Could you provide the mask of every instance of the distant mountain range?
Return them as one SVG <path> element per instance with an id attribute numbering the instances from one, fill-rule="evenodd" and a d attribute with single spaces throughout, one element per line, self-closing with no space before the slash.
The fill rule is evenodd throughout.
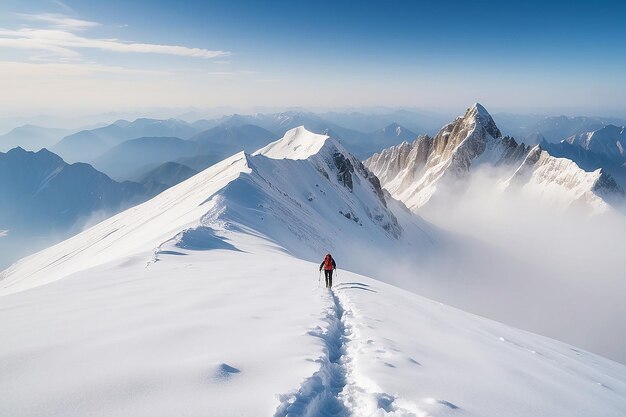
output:
<path id="1" fill-rule="evenodd" d="M 609 174 L 620 187 L 626 184 L 623 138 L 623 128 L 608 123 L 615 120 L 606 118 L 525 116 L 501 114 L 495 117 L 504 122 L 504 132 L 516 132 L 528 143 L 524 146 L 508 135 L 503 135 L 490 114 L 480 106 L 474 109 L 476 114 L 467 121 L 465 116 L 447 125 L 435 136 L 419 136 L 417 132 L 395 121 L 372 130 L 365 130 L 387 122 L 393 117 L 421 130 L 417 123 L 430 126 L 438 118 L 407 111 L 375 114 L 330 112 L 321 114 L 299 111 L 268 114 L 241 115 L 237 114 L 212 120 L 198 120 L 192 123 L 174 119 L 163 120 L 153 119 L 119 120 L 109 125 L 68 135 L 51 147 L 67 160 L 88 162 L 115 180 L 141 182 L 151 174 L 161 178 L 155 190 L 174 184 L 188 174 L 200 171 L 239 151 L 252 152 L 292 129 L 301 126 L 312 132 L 334 136 L 354 155 L 361 159 L 369 158 L 367 163 L 388 187 L 396 191 L 395 195 L 410 206 L 419 207 L 430 198 L 441 178 L 459 174 L 486 161 L 501 167 L 511 167 L 510 176 L 515 173 L 513 167 L 521 167 L 533 144 L 540 144 L 540 149 L 553 157 L 567 158 L 584 172 L 602 168 L 602 178 Z M 65 130 L 24 126 L 0 137 L 0 144 L 30 143 L 32 147 L 51 146 Z M 483 135 L 479 129 L 472 135 L 481 139 L 462 142 L 473 123 L 492 125 L 497 129 Z M 510 187 L 520 182 L 521 170 L 514 182 L 502 179 L 503 186 Z M 449 160 L 450 164 L 439 165 L 442 160 Z M 610 185 L 599 178 L 598 184 Z M 531 158 L 522 166 L 529 167 Z M 533 155 L 542 160 L 536 150 Z M 165 178 L 169 172 L 173 178 Z"/>
<path id="2" fill-rule="evenodd" d="M 530 145 L 538 144 L 542 139 L 550 143 L 556 143 L 572 136 L 583 134 L 601 129 L 606 126 L 613 125 L 621 126 L 626 125 L 626 119 L 614 118 L 595 117 L 577 116 L 573 117 L 565 116 L 529 116 L 505 114 L 497 114 L 493 116 L 504 133 L 516 137 Z"/>
<path id="3" fill-rule="evenodd" d="M 274 114 L 233 115 L 213 120 L 201 120 L 191 123 L 175 120 L 138 119 L 133 122 L 121 120 L 107 126 L 78 132 L 65 137 L 51 148 L 66 160 L 88 162 L 118 179 L 126 179 L 138 171 L 146 171 L 166 161 L 184 161 L 187 157 L 198 162 L 194 168 L 204 168 L 235 152 L 242 150 L 250 152 L 281 136 L 290 129 L 301 126 L 318 133 L 329 133 L 339 138 L 357 157 L 365 158 L 385 146 L 389 146 L 417 136 L 411 130 L 394 122 L 382 125 L 388 118 L 377 118 L 378 122 L 364 126 L 382 126 L 374 130 L 362 131 L 354 130 L 326 120 L 311 112 L 287 112 Z M 120 167 L 112 167 L 115 158 L 132 159 L 140 153 L 144 153 L 132 170 L 122 162 Z M 181 141 L 174 152 L 173 138 L 198 142 L 194 147 Z M 144 160 L 146 167 L 140 166 Z M 148 147 L 150 156 L 145 152 Z"/>
<path id="4" fill-rule="evenodd" d="M 91 162 L 115 146 L 127 140 L 143 137 L 175 137 L 186 139 L 199 132 L 198 127 L 182 121 L 172 119 L 166 120 L 144 119 L 138 119 L 132 122 L 124 120 L 119 120 L 107 126 L 90 130 L 84 130 L 68 136 L 64 138 L 51 149 L 70 162 Z"/>
<path id="5" fill-rule="evenodd" d="M 117 180 L 138 179 L 153 169 L 166 162 L 175 162 L 189 166 L 197 171 L 204 169 L 239 151 L 252 152 L 268 143 L 274 139 L 274 134 L 258 126 L 246 124 L 240 125 L 221 125 L 201 132 L 187 140 L 174 137 L 146 137 L 128 140 L 113 147 L 92 162 L 94 166 Z"/>
<path id="6" fill-rule="evenodd" d="M 170 187 L 184 181 L 198 173 L 198 171 L 181 164 L 174 162 L 167 162 L 160 165 L 147 173 L 140 178 L 139 182 L 150 188 L 154 186 L 158 187 L 163 186 Z"/>
<path id="7" fill-rule="evenodd" d="M 139 177 L 146 172 L 168 161 L 173 161 L 179 158 L 195 155 L 199 150 L 195 142 L 174 137 L 144 137 L 125 141 L 115 146 L 96 159 L 92 163 L 94 167 L 117 180 L 123 180 Z"/>
<path id="8" fill-rule="evenodd" d="M 13 148 L 18 147 L 28 150 L 37 151 L 43 148 L 49 148 L 53 146 L 65 136 L 74 131 L 69 129 L 49 128 L 32 125 L 24 125 L 15 128 L 5 134 L 0 136 L 0 152 L 5 152 Z"/>
<path id="9" fill-rule="evenodd" d="M 554 156 L 570 159 L 583 169 L 590 171 L 601 169 L 611 175 L 622 187 L 626 187 L 626 130 L 624 126 L 608 125 L 597 130 L 572 136 L 557 143 L 541 142 L 541 146 Z"/>
<path id="10" fill-rule="evenodd" d="M 339 139 L 351 153 L 361 159 L 366 159 L 386 148 L 408 141 L 412 141 L 420 134 L 434 135 L 437 131 L 435 126 L 443 124 L 443 116 L 418 111 L 381 109 L 376 112 L 336 112 L 316 113 L 304 111 L 293 111 L 247 115 L 236 114 L 209 120 L 202 119 L 191 122 L 174 119 L 156 119 L 140 118 L 133 121 L 119 120 L 109 125 L 77 132 L 29 125 L 22 126 L 0 137 L 0 151 L 19 146 L 28 150 L 50 149 L 69 162 L 88 162 L 116 180 L 136 180 L 165 162 L 176 162 L 197 170 L 201 170 L 240 150 L 251 152 L 295 127 L 302 126 L 313 132 L 329 134 Z M 515 137 L 529 145 L 543 143 L 557 143 L 569 137 L 597 130 L 611 124 L 620 125 L 621 119 L 590 117 L 549 117 L 537 115 L 523 116 L 503 113 L 494 116 L 504 134 Z M 619 170 L 608 167 L 619 180 Z M 604 162 L 600 161 L 585 166 L 603 166 Z"/>
<path id="11" fill-rule="evenodd" d="M 22 253 L 22 244 L 31 244 L 35 240 L 46 246 L 55 241 L 77 232 L 83 227 L 96 219 L 102 219 L 152 197 L 167 188 L 165 184 L 153 182 L 148 185 L 129 181 L 117 182 L 87 164 L 81 163 L 68 164 L 55 154 L 45 149 L 36 152 L 26 151 L 18 147 L 0 155 L 0 230 L 6 230 L 6 236 L 0 239 L 1 253 L 0 264 L 5 264 Z M 36 244 L 28 250 L 33 251 L 37 249 Z"/>

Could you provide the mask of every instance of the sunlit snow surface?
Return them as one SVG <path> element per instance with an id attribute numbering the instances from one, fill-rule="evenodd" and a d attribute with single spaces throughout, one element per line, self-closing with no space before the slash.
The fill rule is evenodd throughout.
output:
<path id="1" fill-rule="evenodd" d="M 334 415 L 323 410 L 336 409 L 339 415 L 375 416 L 450 415 L 485 416 L 623 416 L 626 405 L 626 368 L 615 363 L 555 341 L 517 330 L 431 301 L 374 280 L 340 270 L 333 295 L 318 285 L 317 265 L 295 259 L 257 238 L 231 236 L 238 250 L 220 249 L 199 251 L 165 247 L 157 262 L 146 266 L 141 258 L 131 257 L 0 299 L 0 382 L 2 415 L 25 416 L 87 415 L 92 416 L 229 416 L 308 415 L 305 410 L 316 410 L 311 415 Z M 336 321 L 341 308 L 341 327 Z"/>
<path id="2" fill-rule="evenodd" d="M 626 409 L 626 367 L 565 344 L 477 317 L 341 268 L 357 264 L 347 254 L 372 246 L 383 257 L 362 256 L 363 269 L 388 261 L 385 256 L 427 253 L 444 244 L 445 237 L 399 208 L 387 209 L 366 180 L 355 174 L 352 193 L 337 181 L 327 158 L 342 149 L 324 136 L 292 160 L 287 150 L 298 145 L 298 134 L 286 142 L 272 145 L 272 155 L 236 155 L 141 205 L 112 218 L 75 237 L 21 261 L 5 273 L 0 306 L 0 415 L 14 416 L 382 416 L 623 416 Z M 319 287 L 319 263 L 301 260 L 333 244 L 339 268 L 333 292 Z M 399 237 L 387 225 L 394 213 L 403 232 Z M 336 212 L 346 208 L 359 217 L 361 224 Z"/>

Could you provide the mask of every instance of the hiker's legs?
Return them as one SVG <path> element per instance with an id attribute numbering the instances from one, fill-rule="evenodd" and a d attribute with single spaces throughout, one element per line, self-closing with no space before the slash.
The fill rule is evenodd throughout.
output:
<path id="1" fill-rule="evenodd" d="M 331 271 L 327 270 L 325 270 L 325 278 L 326 288 L 330 288 L 330 287 L 332 284 L 332 269 Z"/>
<path id="2" fill-rule="evenodd" d="M 329 270 L 328 272 L 327 270 L 328 276 L 328 288 L 332 288 L 332 280 L 333 270 Z"/>

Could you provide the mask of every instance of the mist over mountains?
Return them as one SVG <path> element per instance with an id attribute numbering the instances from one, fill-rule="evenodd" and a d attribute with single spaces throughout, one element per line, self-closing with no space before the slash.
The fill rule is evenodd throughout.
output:
<path id="1" fill-rule="evenodd" d="M 167 187 L 160 184 L 151 184 L 149 189 L 142 184 L 128 181 L 117 182 L 85 163 L 68 164 L 55 154 L 45 149 L 36 152 L 26 151 L 18 147 L 6 153 L 0 153 L 0 192 L 3 197 L 0 201 L 0 229 L 5 230 L 6 235 L 0 241 L 3 255 L 1 265 L 6 267 L 8 262 L 56 242 L 80 231 L 86 226 L 145 200 L 157 194 Z"/>
<path id="2" fill-rule="evenodd" d="M 476 103 L 465 114 L 446 126 L 434 137 L 421 136 L 412 143 L 407 142 L 384 150 L 363 162 L 381 181 L 382 186 L 416 213 L 440 227 L 462 233 L 505 251 L 516 261 L 478 257 L 476 263 L 489 265 L 490 270 L 479 274 L 482 280 L 490 280 L 490 290 L 468 283 L 468 294 L 477 291 L 485 296 L 482 304 L 465 304 L 470 297 L 466 294 L 451 302 L 464 308 L 520 326 L 581 344 L 589 341 L 589 329 L 603 322 L 592 338 L 604 338 L 603 346 L 622 345 L 621 338 L 611 330 L 617 323 L 614 314 L 620 307 L 621 297 L 608 295 L 623 292 L 621 259 L 626 248 L 626 241 L 618 230 L 626 230 L 624 190 L 606 168 L 597 165 L 586 171 L 574 161 L 554 153 L 551 143 L 529 146 L 503 135 L 485 108 Z M 584 135 L 613 144 L 610 149 L 619 149 L 619 133 L 622 129 L 609 127 L 610 134 L 603 132 Z M 450 296 L 435 284 L 424 284 L 418 292 L 440 300 Z M 578 147 L 577 157 L 590 154 L 574 136 L 562 143 Z M 469 279 L 470 267 L 444 275 L 449 279 L 457 273 Z M 565 323 L 570 318 L 577 322 L 576 330 L 572 331 Z M 488 296 L 489 291 L 501 291 L 512 293 Z M 534 317 L 525 313 L 529 308 L 538 314 Z M 493 300 L 507 299 L 504 305 Z M 587 323 L 587 330 L 582 330 L 582 323 Z M 612 353 L 621 357 L 621 353 L 616 350 Z M 589 141 L 582 142 L 590 149 Z M 558 306 L 570 306 L 562 310 Z"/>
<path id="3" fill-rule="evenodd" d="M 25 126 L 14 130 L 0 139 L 7 146 L 22 144 L 27 149 L 50 148 L 69 161 L 86 162 L 115 181 L 141 184 L 127 193 L 129 201 L 141 201 L 242 150 L 251 153 L 295 127 L 302 126 L 313 132 L 329 134 L 339 139 L 348 150 L 360 159 L 368 158 L 375 153 L 398 153 L 398 157 L 408 159 L 419 165 L 431 136 L 420 137 L 412 147 L 408 145 L 425 132 L 435 134 L 434 123 L 443 123 L 440 115 L 399 110 L 369 114 L 361 112 L 330 112 L 317 114 L 304 111 L 247 115 L 238 114 L 211 119 L 200 119 L 192 122 L 173 119 L 164 120 L 141 118 L 134 121 L 120 120 L 108 125 L 78 132 L 59 138 L 67 130 Z M 570 188 L 566 204 L 590 198 L 598 211 L 615 195 L 619 196 L 626 178 L 621 139 L 623 128 L 605 123 L 617 120 L 585 117 L 563 117 L 519 116 L 503 114 L 488 119 L 505 120 L 504 127 L 497 126 L 491 135 L 505 138 L 498 141 L 486 141 L 487 151 L 473 163 L 473 171 L 480 165 L 498 168 L 500 177 L 496 182 L 503 188 L 521 187 L 530 192 L 537 192 L 537 187 L 530 187 L 532 182 L 559 184 L 558 174 L 577 170 L 578 178 Z M 418 168 L 403 167 L 399 159 L 391 159 L 396 162 L 375 164 L 366 162 L 392 194 L 411 206 L 411 200 L 400 195 L 398 189 L 408 185 Z M 543 161 L 537 149 L 531 158 L 526 158 L 536 142 L 547 155 L 574 161 L 569 170 L 560 168 L 548 173 L 545 168 L 549 162 L 541 162 L 538 166 L 534 161 Z M 458 160 L 460 153 L 453 157 L 454 165 L 445 171 L 466 171 L 475 150 L 469 150 L 465 162 Z M 455 180 L 448 183 L 446 187 L 462 187 L 469 179 L 455 174 Z M 529 144 L 509 136 L 506 132 L 517 132 L 530 138 Z M 408 190 L 403 192 L 426 195 L 434 189 L 426 182 L 419 193 Z M 78 195 L 89 191 L 69 186 L 66 192 Z M 38 166 L 41 160 L 28 161 L 34 171 L 45 169 Z M 81 209 L 73 221 L 85 216 L 90 209 Z M 121 206 L 112 205 L 105 212 L 114 214 Z M 451 124 L 438 135 L 448 137 Z M 442 154 L 444 159 L 454 148 L 453 144 Z M 16 229 L 9 221 L 2 230 Z M 573 132 L 573 136 L 561 137 L 559 143 L 551 140 Z M 583 130 L 599 126 L 598 130 L 589 132 Z M 609 204 L 621 205 L 619 198 Z M 407 174 L 392 180 L 401 171 Z M 464 138 L 457 135 L 457 143 Z M 66 226 L 69 222 L 59 221 Z"/>
<path id="4" fill-rule="evenodd" d="M 626 272 L 626 2 L 386 1 L 188 1 L 0 0 L 0 332 L 0 417 L 257 417 L 626 417 Z"/>
<path id="5" fill-rule="evenodd" d="M 165 395 L 158 390 L 130 400 L 133 408 L 149 415 L 164 406 L 159 398 L 181 391 L 194 398 L 180 407 L 192 411 L 216 402 L 215 391 L 230 393 L 239 380 L 257 386 L 256 367 L 269 364 L 260 358 L 273 355 L 272 365 L 292 362 L 279 373 L 290 380 L 273 379 L 255 390 L 264 396 L 253 404 L 281 416 L 302 408 L 339 406 L 337 390 L 371 415 L 391 407 L 409 415 L 428 410 L 436 415 L 467 409 L 494 417 L 511 404 L 520 416 L 540 410 L 563 414 L 576 402 L 577 417 L 601 407 L 611 416 L 619 415 L 626 387 L 624 367 L 587 351 L 448 307 L 443 302 L 579 344 L 619 359 L 620 335 L 596 326 L 601 322 L 614 329 L 623 313 L 622 286 L 612 276 L 579 281 L 580 276 L 563 276 L 561 264 L 541 261 L 527 262 L 519 251 L 436 226 L 395 200 L 378 177 L 331 135 L 312 133 L 301 125 L 253 153 L 238 152 L 144 202 L 96 224 L 77 235 L 23 259 L 1 272 L 0 295 L 8 318 L 2 332 L 25 328 L 0 349 L 0 354 L 22 358 L 24 346 L 37 346 L 40 353 L 63 343 L 53 362 L 35 353 L 39 372 L 68 366 L 68 373 L 52 377 L 61 390 L 57 396 L 45 396 L 45 384 L 30 388 L 45 399 L 27 407 L 34 410 L 61 409 L 77 395 L 92 399 L 103 394 L 89 391 L 93 380 L 109 386 L 136 386 L 131 377 L 147 369 L 157 370 L 141 379 L 152 384 L 168 374 Z M 484 108 L 475 106 L 435 137 L 455 148 L 466 142 L 476 161 L 484 144 L 494 157 L 490 162 L 526 160 L 529 148 L 502 137 Z M 329 299 L 317 301 L 315 284 L 319 255 L 330 251 L 343 265 Z M 10 393 L 7 409 L 23 408 L 24 394 L 19 387 Z M 416 371 L 430 381 L 424 392 L 410 389 Z M 40 337 L 62 315 L 67 330 Z M 180 174 L 181 164 L 168 164 L 153 176 Z M 441 151 L 462 162 L 451 149 L 432 142 L 430 157 Z M 564 404 L 536 396 L 537 385 L 546 393 L 568 399 Z M 16 366 L 12 372 L 20 378 L 32 379 L 32 367 Z M 120 411 L 120 404 L 112 396 L 106 401 L 105 413 Z M 81 350 L 81 360 L 102 366 L 69 367 Z M 563 315 L 561 308 L 568 303 L 589 307 Z M 202 327 L 208 317 L 220 316 L 219 326 Z M 567 324 L 573 320 L 588 337 L 580 337 Z M 231 347 L 234 327 L 243 350 Z M 608 273 L 614 267 L 605 256 L 599 258 Z M 197 353 L 171 357 L 171 352 L 189 349 Z M 420 399 L 437 387 L 436 401 Z M 90 400 L 83 409 L 100 415 L 98 410 Z M 373 393 L 365 388 L 372 380 L 381 385 Z M 119 361 L 118 351 L 128 352 L 130 362 Z M 483 378 L 476 382 L 470 370 L 482 370 Z M 260 344 L 249 353 L 250 334 Z M 342 369 L 360 369 L 368 379 Z M 275 397 L 271 393 L 292 391 L 296 393 Z M 317 361 L 302 353 L 313 349 Z M 320 375 L 327 373 L 336 377 L 326 382 Z M 437 298 L 438 302 L 422 298 L 419 293 Z M 505 141 L 502 147 L 489 143 L 495 140 Z M 411 339 L 420 334 L 418 346 Z M 490 211 L 489 220 L 499 223 Z"/>
<path id="6" fill-rule="evenodd" d="M 365 165 L 381 178 L 383 185 L 397 198 L 414 210 L 453 194 L 452 199 L 456 200 L 468 187 L 473 173 L 482 169 L 489 169 L 500 178 L 494 178 L 494 185 L 503 190 L 515 188 L 527 194 L 534 194 L 541 200 L 549 200 L 558 206 L 568 207 L 574 205 L 598 212 L 609 210 L 612 202 L 620 208 L 625 191 L 607 171 L 598 167 L 592 172 L 586 171 L 571 160 L 553 156 L 549 151 L 553 146 L 543 139 L 541 144 L 531 147 L 517 142 L 509 136 L 503 136 L 492 117 L 482 105 L 475 103 L 465 114 L 446 126 L 435 136 L 420 136 L 411 145 L 407 142 L 384 150 L 365 161 Z M 595 132 L 584 134 L 584 139 L 573 137 L 563 142 L 590 153 L 590 159 L 594 148 L 601 149 L 604 155 L 612 155 L 619 163 L 623 160 L 621 140 L 623 129 L 611 125 Z"/>
<path id="7" fill-rule="evenodd" d="M 150 369 L 140 384 L 157 384 L 167 374 L 166 398 L 179 391 L 194 397 L 180 406 L 191 412 L 216 403 L 215 392 L 234 389 L 239 380 L 256 385 L 255 368 L 270 363 L 292 363 L 279 373 L 290 378 L 263 384 L 264 400 L 254 404 L 275 415 L 345 406 L 339 399 L 348 398 L 372 416 L 384 412 L 443 415 L 462 410 L 495 417 L 512 404 L 520 416 L 538 412 L 582 416 L 599 408 L 618 417 L 626 394 L 625 367 L 584 349 L 624 363 L 626 342 L 619 331 L 624 314 L 622 254 L 626 253 L 624 191 L 618 180 L 623 153 L 623 128 L 607 126 L 553 143 L 526 144 L 504 133 L 485 107 L 477 103 L 430 137 L 393 122 L 363 133 L 305 112 L 230 117 L 191 123 L 148 121 L 118 123 L 62 139 L 60 150 L 74 142 L 93 160 L 69 164 L 47 148 L 36 152 L 15 148 L 0 155 L 0 209 L 0 247 L 8 267 L 0 273 L 0 297 L 8 319 L 0 331 L 16 335 L 0 349 L 0 356 L 23 359 L 26 345 L 42 353 L 62 344 L 53 359 L 35 352 L 39 372 L 51 372 L 60 364 L 70 371 L 54 379 L 61 391 L 48 397 L 46 383 L 30 389 L 45 399 L 27 407 L 32 410 L 63 409 L 76 398 L 101 398 L 94 381 L 114 388 L 105 408 L 83 407 L 92 414 L 115 413 L 124 408 L 115 398 L 123 387 L 136 387 L 133 377 Z M 315 288 L 320 255 L 330 251 L 341 265 L 335 288 L 320 301 Z M 164 394 L 152 390 L 130 401 L 134 410 L 154 415 Z M 26 395 L 20 386 L 11 391 L 6 409 L 23 409 Z M 32 367 L 11 367 L 17 378 L 33 380 Z M 430 381 L 423 391 L 413 391 L 416 372 Z M 61 319 L 67 329 L 40 336 Z M 103 366 L 69 366 L 76 358 Z M 264 342 L 250 354 L 251 336 Z M 483 378 L 477 383 L 469 370 L 481 370 Z M 232 349 L 234 328 L 242 350 Z M 130 364 L 118 361 L 120 351 L 131 357 Z M 222 318 L 207 329 L 207 316 Z M 545 392 L 568 401 L 546 400 Z M 381 385 L 371 393 L 368 380 Z M 320 317 L 311 312 L 311 305 L 324 313 Z M 176 130 L 186 138 L 168 135 Z M 362 117 L 350 114 L 353 124 Z M 312 348 L 317 359 L 307 359 Z"/>

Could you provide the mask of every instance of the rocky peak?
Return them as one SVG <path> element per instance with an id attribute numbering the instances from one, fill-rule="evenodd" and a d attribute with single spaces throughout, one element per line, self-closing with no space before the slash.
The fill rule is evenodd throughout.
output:
<path id="1" fill-rule="evenodd" d="M 479 103 L 474 103 L 466 112 L 463 118 L 466 121 L 471 121 L 482 126 L 492 137 L 496 138 L 500 138 L 502 135 L 488 111 Z"/>

